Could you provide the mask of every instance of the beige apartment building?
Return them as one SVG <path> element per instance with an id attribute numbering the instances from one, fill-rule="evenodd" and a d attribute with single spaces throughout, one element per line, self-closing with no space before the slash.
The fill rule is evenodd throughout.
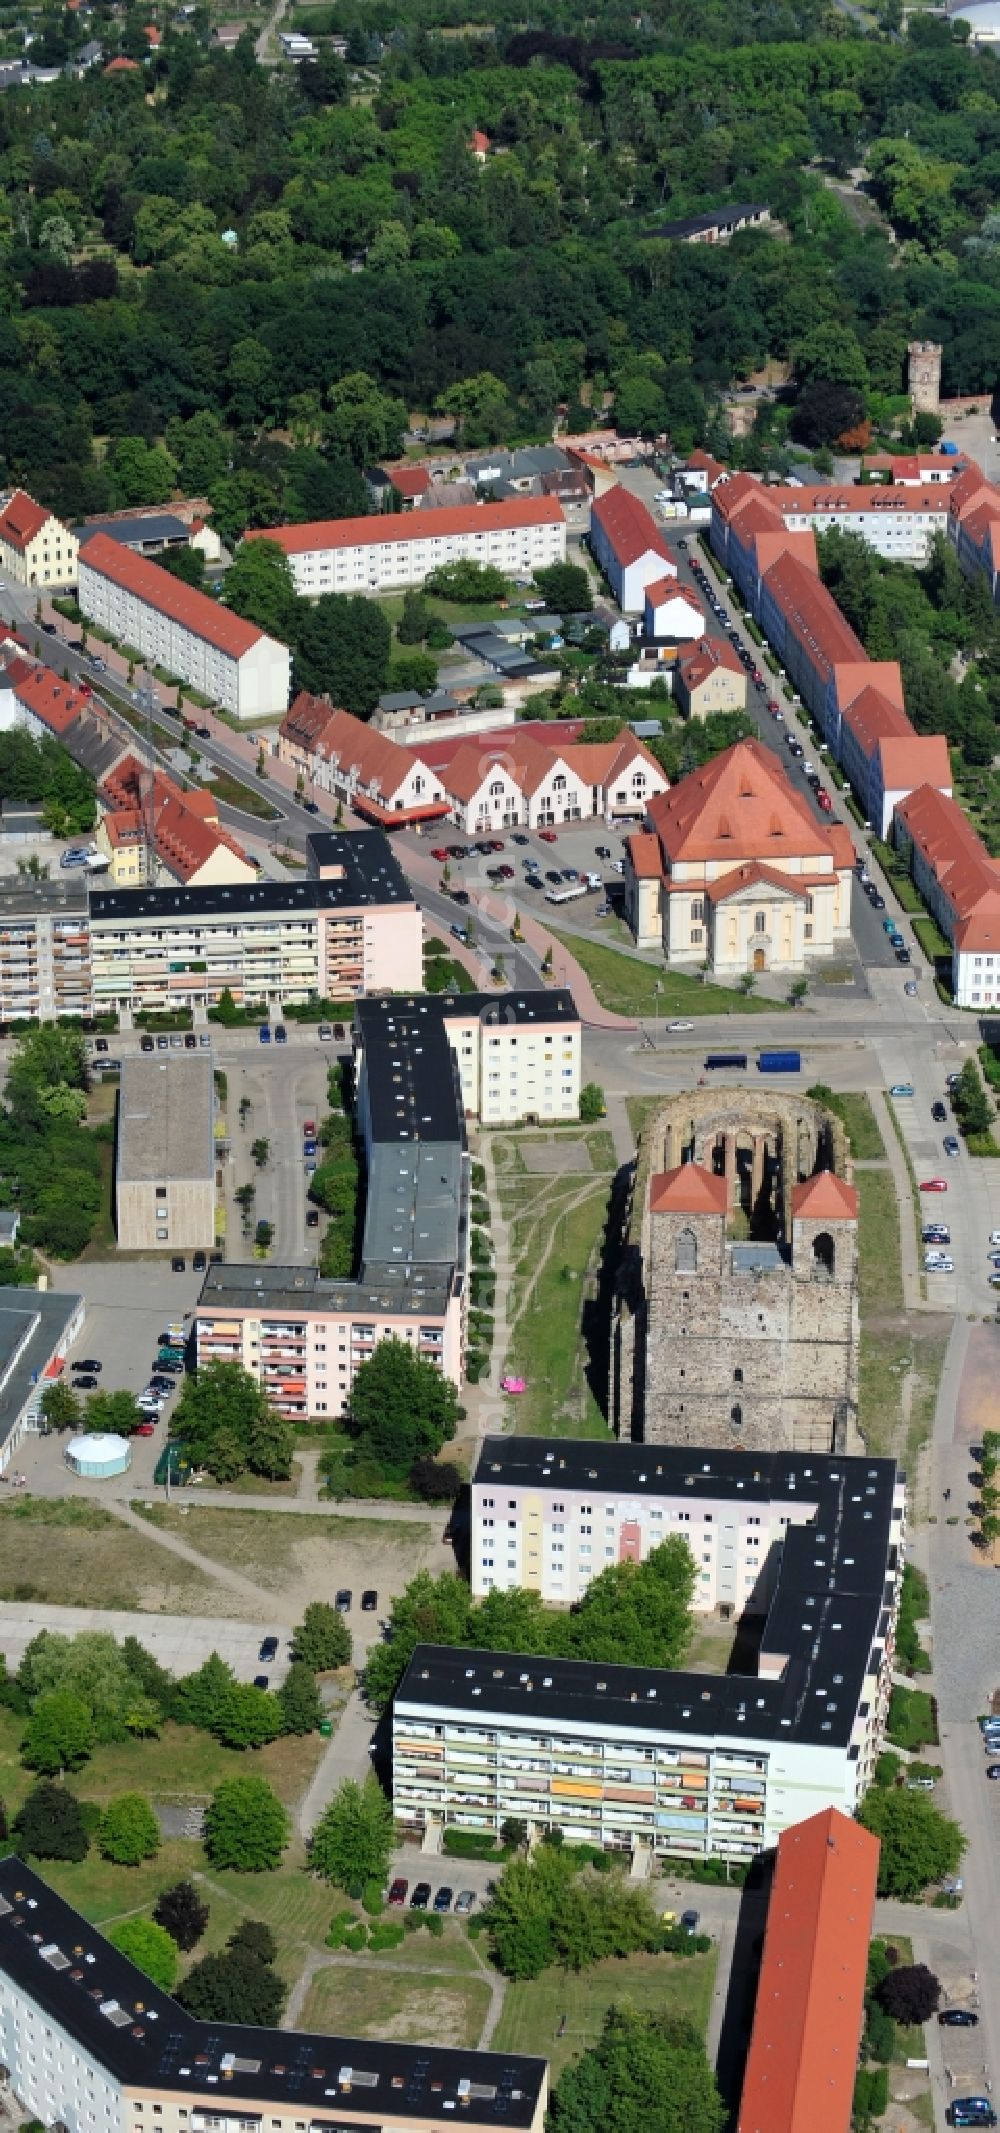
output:
<path id="1" fill-rule="evenodd" d="M 211 1054 L 199 1051 L 125 1057 L 122 1064 L 116 1147 L 115 1208 L 118 1249 L 140 1251 L 207 1249 L 215 1243 L 214 1085 Z"/>
<path id="2" fill-rule="evenodd" d="M 355 1012 L 355 1049 L 360 1060 L 370 1039 L 396 1026 L 415 1033 L 442 1025 L 457 1068 L 464 1116 L 491 1125 L 576 1119 L 579 1115 L 582 1033 L 580 1016 L 570 991 L 540 989 L 522 993 L 425 994 L 359 1002 Z"/>
<path id="3" fill-rule="evenodd" d="M 440 2133 L 460 2122 L 465 2133 L 542 2133 L 548 2090 L 547 2061 L 518 2054 L 196 2021 L 19 1859 L 0 1861 L 0 2046 L 9 2090 L 26 2116 L 73 2133 L 354 2133 Z"/>
<path id="4" fill-rule="evenodd" d="M 415 989 L 422 984 L 422 920 L 409 885 L 382 832 L 323 833 L 309 840 L 309 874 L 296 882 L 264 880 L 207 887 L 95 891 L 90 898 L 94 1007 L 110 1007 L 126 1018 L 143 1009 L 213 1007 L 227 988 L 238 1004 L 262 1002 L 277 1009 L 317 997 L 351 1002 L 369 992 Z"/>

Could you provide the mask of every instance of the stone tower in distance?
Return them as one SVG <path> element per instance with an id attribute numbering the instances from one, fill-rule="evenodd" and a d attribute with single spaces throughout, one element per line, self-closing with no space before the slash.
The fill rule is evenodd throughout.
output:
<path id="1" fill-rule="evenodd" d="M 915 341 L 908 344 L 908 387 L 913 413 L 938 413 L 940 406 L 940 391 L 942 356 L 942 345 L 929 342 Z"/>

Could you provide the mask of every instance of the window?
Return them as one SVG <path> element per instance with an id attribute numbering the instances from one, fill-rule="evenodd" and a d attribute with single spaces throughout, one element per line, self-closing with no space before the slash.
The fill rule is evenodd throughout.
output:
<path id="1" fill-rule="evenodd" d="M 692 921 L 703 921 L 705 914 L 704 903 L 704 899 L 697 899 L 691 902 L 690 915 Z"/>
<path id="2" fill-rule="evenodd" d="M 757 911 L 754 917 L 754 929 L 755 933 L 762 934 L 766 932 L 767 918 L 766 912 L 761 911 Z"/>
<path id="3" fill-rule="evenodd" d="M 812 1250 L 814 1271 L 832 1275 L 835 1268 L 835 1249 L 833 1240 L 829 1233 L 821 1233 L 813 1239 Z"/>
<path id="4" fill-rule="evenodd" d="M 738 1428 L 742 1427 L 743 1419 L 743 1412 L 742 1407 L 739 1403 L 732 1405 L 730 1416 L 731 1423 L 734 1428 Z"/>
<path id="5" fill-rule="evenodd" d="M 742 1384 L 744 1379 L 744 1375 L 742 1367 L 737 1366 L 734 1370 L 733 1377 L 734 1384 Z"/>
<path id="6" fill-rule="evenodd" d="M 689 1273 L 697 1270 L 697 1242 L 694 1232 L 689 1229 L 684 1229 L 678 1234 L 675 1247 L 675 1272 Z"/>

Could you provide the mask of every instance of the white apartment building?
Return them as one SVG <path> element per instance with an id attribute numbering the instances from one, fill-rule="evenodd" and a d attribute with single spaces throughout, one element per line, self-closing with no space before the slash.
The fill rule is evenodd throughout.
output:
<path id="1" fill-rule="evenodd" d="M 546 2060 L 515 2054 L 280 2030 L 194 2019 L 18 1858 L 0 1861 L 0 2050 L 12 2093 L 26 2116 L 73 2133 L 265 2133 L 405 2133 L 431 2133 L 460 2121 L 470 2133 L 542 2133 L 548 2089 Z"/>
<path id="2" fill-rule="evenodd" d="M 288 649 L 207 595 L 188 586 L 155 563 L 98 532 L 87 543 L 79 562 L 78 601 L 84 617 L 140 652 L 145 661 L 191 684 L 243 723 L 284 714 L 288 701 L 291 661 Z"/>
<path id="3" fill-rule="evenodd" d="M 499 503 L 274 527 L 248 533 L 246 539 L 265 539 L 280 546 L 288 558 L 298 592 L 309 597 L 331 592 L 369 593 L 421 584 L 434 569 L 458 561 L 471 561 L 522 577 L 566 558 L 566 522 L 560 505 L 554 499 L 517 498 Z"/>
<path id="4" fill-rule="evenodd" d="M 90 937 L 94 1007 L 112 1008 L 126 1018 L 138 1010 L 184 1006 L 207 1010 L 227 988 L 238 1004 L 264 1002 L 271 1006 L 306 1002 L 315 997 L 352 1001 L 368 992 L 401 990 L 422 983 L 422 918 L 405 878 L 381 831 L 320 833 L 309 840 L 309 876 L 294 882 L 265 880 L 208 887 L 93 891 L 90 903 Z"/>
<path id="5" fill-rule="evenodd" d="M 665 1856 L 749 1858 L 822 1805 L 853 1812 L 871 1781 L 887 1718 L 905 1540 L 905 1491 L 893 1461 L 865 1457 L 717 1452 L 692 1448 L 493 1438 L 486 1440 L 473 1485 L 473 1590 L 520 1584 L 568 1606 L 608 1564 L 642 1560 L 668 1533 L 685 1537 L 697 1569 L 696 1606 L 731 1617 L 764 1614 L 756 1672 L 725 1676 L 429 1646 L 417 1647 L 397 1694 L 393 1712 L 393 1781 L 396 1818 L 419 1832 L 446 1825 L 498 1832 L 507 1816 L 525 1820 L 535 1835 L 556 1827 L 570 1840 Z"/>
<path id="6" fill-rule="evenodd" d="M 17 876 L 0 880 L 0 1023 L 23 1019 L 51 1021 L 62 1015 L 89 1016 L 93 1002 L 87 890 L 78 877 L 63 877 L 53 881 L 30 882 Z"/>
<path id="7" fill-rule="evenodd" d="M 443 1025 L 458 1072 L 463 1115 L 489 1125 L 577 1119 L 581 1085 L 582 1035 L 580 1018 L 570 991 L 561 988 L 520 993 L 423 995 L 358 1002 L 355 1012 L 355 1053 L 360 1062 L 370 1041 L 395 1028 L 416 1034 Z"/>
<path id="8" fill-rule="evenodd" d="M 23 491 L 17 489 L 0 510 L 0 567 L 19 584 L 40 589 L 70 587 L 76 583 L 79 547 L 76 536 L 51 513 Z"/>

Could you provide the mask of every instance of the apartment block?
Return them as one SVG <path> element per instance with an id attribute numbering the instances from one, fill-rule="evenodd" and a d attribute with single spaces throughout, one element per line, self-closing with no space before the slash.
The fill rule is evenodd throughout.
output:
<path id="1" fill-rule="evenodd" d="M 460 2121 L 471 2133 L 542 2133 L 547 2096 L 547 2062 L 522 2055 L 197 2021 L 156 1985 L 18 1858 L 0 1861 L 0 2049 L 12 2092 L 26 2116 L 73 2133 L 307 2133 L 431 2133 Z"/>
<path id="2" fill-rule="evenodd" d="M 116 1231 L 119 1250 L 146 1251 L 210 1248 L 215 1242 L 214 1082 L 211 1055 L 202 1051 L 131 1056 L 123 1059 L 117 1125 L 115 1192 Z"/>
<path id="3" fill-rule="evenodd" d="M 440 1018 L 417 1024 L 396 1013 L 368 1027 L 364 1048 L 356 1060 L 356 1127 L 365 1157 L 365 1210 L 359 1271 L 353 1280 L 325 1280 L 314 1268 L 217 1265 L 208 1269 L 195 1321 L 198 1367 L 213 1359 L 237 1360 L 257 1377 L 280 1412 L 291 1418 L 339 1416 L 348 1408 L 355 1373 L 386 1337 L 401 1339 L 461 1386 L 467 1310 L 469 1164 L 454 1058 Z"/>
<path id="4" fill-rule="evenodd" d="M 645 1469 L 613 1469 L 615 1447 L 565 1443 L 528 1448 L 517 1482 L 504 1479 L 505 1440 L 489 1440 L 476 1477 L 479 1551 L 488 1514 L 498 1519 L 497 1534 L 535 1527 L 540 1549 L 542 1524 L 591 1525 L 604 1563 L 637 1558 L 659 1508 L 664 1532 L 684 1534 L 700 1571 L 710 1564 L 732 1614 L 764 1611 L 755 1671 L 721 1676 L 425 1645 L 414 1651 L 393 1707 L 393 1789 L 396 1818 L 418 1833 L 450 1825 L 497 1833 L 508 1816 L 524 1820 L 535 1835 L 558 1828 L 566 1839 L 644 1855 L 747 1860 L 823 1806 L 852 1814 L 871 1780 L 886 1728 L 905 1537 L 904 1490 L 892 1460 L 687 1453 L 647 1446 Z M 499 1446 L 493 1514 L 486 1513 L 487 1462 Z M 750 1548 L 753 1517 L 761 1518 L 759 1552 Z"/>
<path id="5" fill-rule="evenodd" d="M 100 532 L 88 540 L 79 560 L 78 600 L 83 615 L 120 641 L 136 648 L 145 660 L 193 686 L 242 722 L 284 714 L 287 706 L 290 681 L 290 654 L 287 648 L 204 593 L 187 586 L 169 572 Z"/>
<path id="6" fill-rule="evenodd" d="M 49 1022 L 63 1015 L 89 1015 L 92 1004 L 92 978 L 87 889 L 78 879 L 30 882 L 17 876 L 0 880 L 0 1022 L 31 1018 Z"/>
<path id="7" fill-rule="evenodd" d="M 359 1002 L 355 1010 L 355 1058 L 361 1061 L 368 1043 L 397 1028 L 411 1033 L 413 1041 L 422 1041 L 423 1033 L 442 1026 L 458 1072 L 464 1116 L 491 1125 L 573 1119 L 579 1116 L 582 1035 L 579 1013 L 570 992 L 562 988 L 516 994 L 430 994 Z"/>
<path id="8" fill-rule="evenodd" d="M 420 913 L 400 867 L 381 832 L 325 833 L 309 841 L 309 875 L 295 882 L 258 881 L 207 887 L 94 891 L 90 902 L 90 924 L 94 1003 L 128 1016 L 139 1010 L 181 1006 L 211 1008 L 227 988 L 238 1003 L 297 1004 L 316 996 L 351 1001 L 367 992 L 418 987 L 422 981 L 422 930 Z"/>
<path id="9" fill-rule="evenodd" d="M 667 541 L 644 503 L 618 483 L 594 499 L 591 516 L 590 543 L 594 558 L 606 577 L 619 607 L 626 613 L 643 613 L 647 587 L 663 584 L 665 580 L 677 578 L 677 569 Z"/>
<path id="10" fill-rule="evenodd" d="M 470 561 L 514 575 L 529 574 L 566 558 L 566 523 L 560 504 L 552 498 L 516 498 L 499 503 L 391 514 L 262 529 L 247 534 L 246 539 L 265 539 L 280 546 L 289 560 L 298 593 L 312 597 L 329 592 L 370 593 L 422 584 L 433 570 L 453 562 Z"/>

